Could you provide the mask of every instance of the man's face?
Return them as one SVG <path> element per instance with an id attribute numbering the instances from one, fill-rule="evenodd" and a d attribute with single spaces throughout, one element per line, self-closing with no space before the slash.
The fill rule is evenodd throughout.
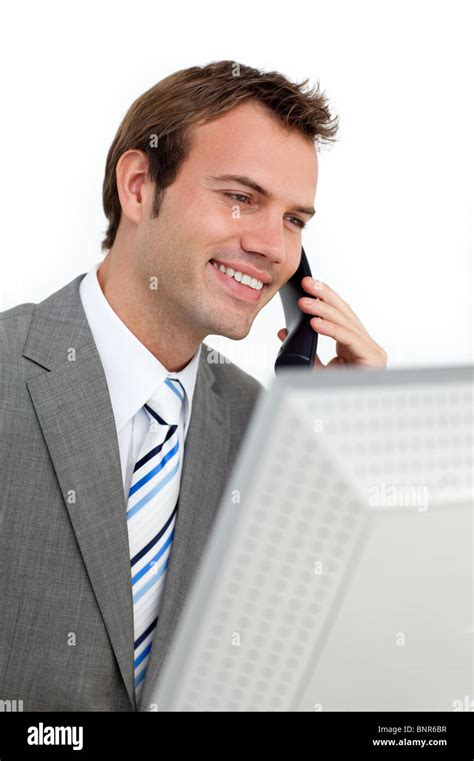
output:
<path id="1" fill-rule="evenodd" d="M 248 100 L 212 122 L 196 126 L 193 131 L 192 147 L 175 180 L 165 191 L 158 216 L 141 223 L 138 233 L 138 262 L 144 277 L 158 276 L 157 296 L 166 303 L 168 317 L 185 324 L 201 339 L 212 333 L 240 340 L 247 335 L 257 314 L 297 269 L 300 260 L 302 226 L 309 221 L 313 203 L 317 184 L 317 154 L 314 144 L 295 131 L 288 131 L 258 103 Z M 253 275 L 265 284 L 255 289 L 216 269 L 213 261 L 239 272 Z M 150 185 L 150 208 L 154 186 Z M 248 181 L 261 189 L 249 186 Z"/>

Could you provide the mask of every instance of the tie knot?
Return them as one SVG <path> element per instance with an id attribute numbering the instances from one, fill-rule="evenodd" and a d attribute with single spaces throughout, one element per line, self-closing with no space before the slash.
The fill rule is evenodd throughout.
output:
<path id="1" fill-rule="evenodd" d="M 181 409 L 184 401 L 185 393 L 184 388 L 178 378 L 168 377 L 159 387 L 153 395 L 144 406 L 150 419 L 150 422 L 158 421 L 161 425 L 178 425 L 180 419 Z"/>

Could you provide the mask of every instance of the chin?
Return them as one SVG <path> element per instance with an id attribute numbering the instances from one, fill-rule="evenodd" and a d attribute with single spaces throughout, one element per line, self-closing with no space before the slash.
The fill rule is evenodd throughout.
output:
<path id="1" fill-rule="evenodd" d="M 218 326 L 216 325 L 210 333 L 215 335 L 219 335 L 233 340 L 241 340 L 249 334 L 251 326 Z"/>

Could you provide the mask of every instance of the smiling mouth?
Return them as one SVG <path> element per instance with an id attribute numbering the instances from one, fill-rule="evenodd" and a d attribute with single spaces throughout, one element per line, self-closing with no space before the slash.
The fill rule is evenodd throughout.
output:
<path id="1" fill-rule="evenodd" d="M 262 289 L 264 285 L 264 283 L 256 278 L 254 278 L 249 275 L 233 269 L 217 262 L 211 258 L 210 262 L 213 266 L 215 268 L 229 277 L 246 286 L 258 291 Z"/>
<path id="2" fill-rule="evenodd" d="M 225 268 L 224 265 L 219 266 L 214 260 L 210 260 L 207 264 L 212 269 L 214 274 L 220 282 L 230 293 L 241 301 L 254 302 L 258 301 L 266 287 L 262 282 L 252 278 L 237 271 L 234 272 L 231 268 Z M 228 274 L 228 270 L 233 274 Z M 239 281 L 240 274 L 242 276 Z"/>

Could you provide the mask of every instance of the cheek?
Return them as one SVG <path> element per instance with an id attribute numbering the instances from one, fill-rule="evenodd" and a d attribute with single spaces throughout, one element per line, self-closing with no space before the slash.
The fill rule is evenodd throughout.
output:
<path id="1" fill-rule="evenodd" d="M 195 202 L 190 204 L 185 210 L 181 222 L 185 226 L 188 236 L 201 239 L 205 242 L 214 243 L 217 241 L 228 239 L 239 233 L 239 219 L 232 216 L 232 206 L 225 204 L 220 204 L 214 201 L 208 202 L 205 201 L 200 203 Z"/>

